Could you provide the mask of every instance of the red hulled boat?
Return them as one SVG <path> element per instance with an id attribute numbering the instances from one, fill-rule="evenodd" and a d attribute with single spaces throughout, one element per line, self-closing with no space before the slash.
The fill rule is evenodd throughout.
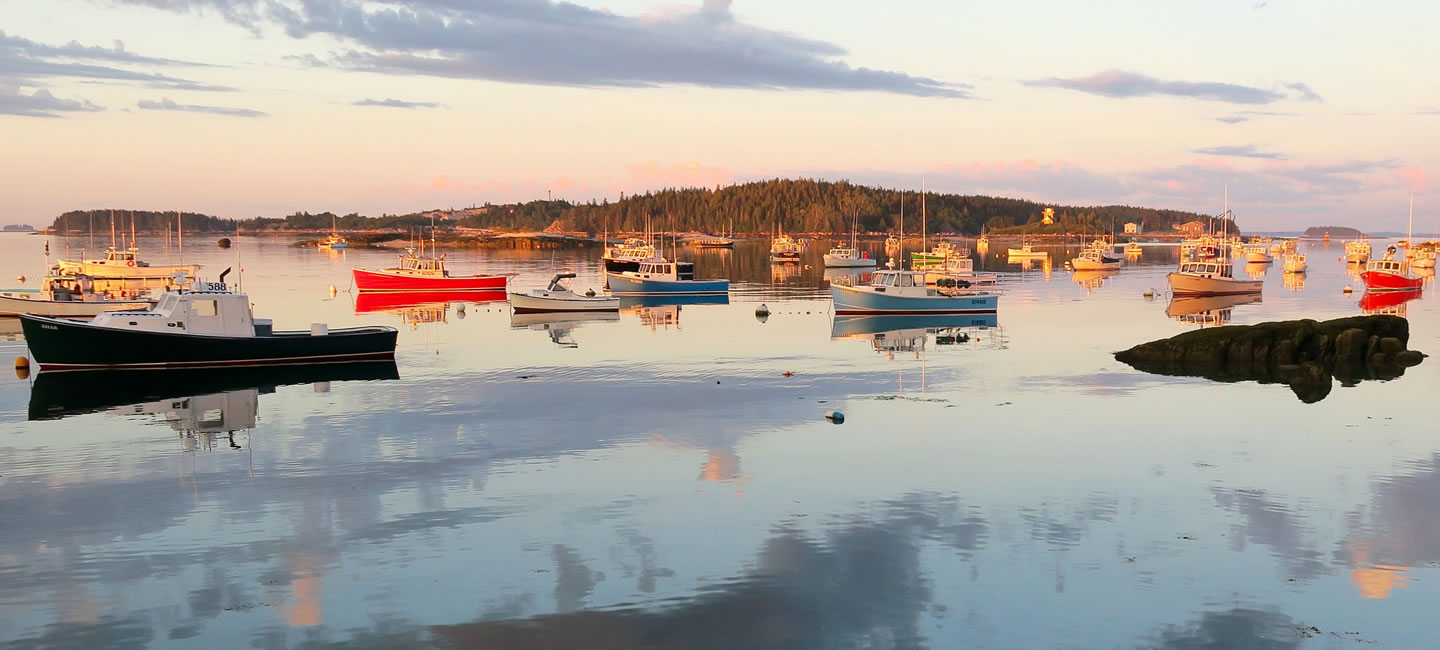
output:
<path id="1" fill-rule="evenodd" d="M 1367 262 L 1365 271 L 1359 275 L 1369 291 L 1408 291 L 1417 290 L 1422 287 L 1423 279 L 1411 273 L 1408 263 L 1394 259 L 1395 247 L 1391 246 L 1382 260 L 1371 260 Z"/>
<path id="2" fill-rule="evenodd" d="M 399 266 L 379 270 L 351 269 L 355 285 L 359 292 L 455 292 L 504 291 L 512 274 L 484 274 L 457 276 L 451 275 L 445 268 L 444 256 L 434 257 L 417 254 L 414 249 L 408 249 L 401 257 Z"/>
<path id="3" fill-rule="evenodd" d="M 427 306 L 440 306 L 461 302 L 479 304 L 503 302 L 507 301 L 507 294 L 500 290 L 480 291 L 406 292 L 382 292 L 358 293 L 355 298 L 355 314 L 398 310 L 408 308 Z"/>

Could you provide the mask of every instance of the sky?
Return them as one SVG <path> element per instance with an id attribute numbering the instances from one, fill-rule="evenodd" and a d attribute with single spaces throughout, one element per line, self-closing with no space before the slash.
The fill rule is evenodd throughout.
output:
<path id="1" fill-rule="evenodd" d="M 777 177 L 807 177 L 946 192 L 1011 196 L 1064 205 L 1123 204 L 1220 213 L 1229 188 L 1230 207 L 1247 230 L 1283 230 L 1323 224 L 1403 231 L 1412 192 L 1417 232 L 1440 230 L 1440 73 L 1440 4 L 1430 0 L 1207 0 L 1119 0 L 1110 2 L 909 0 L 702 0 L 674 3 L 610 0 L 0 0 L 0 222 L 46 224 L 64 210 L 111 207 L 196 211 L 228 217 L 281 216 L 297 211 L 379 214 L 553 197 L 585 202 L 674 185 L 713 186 Z"/>

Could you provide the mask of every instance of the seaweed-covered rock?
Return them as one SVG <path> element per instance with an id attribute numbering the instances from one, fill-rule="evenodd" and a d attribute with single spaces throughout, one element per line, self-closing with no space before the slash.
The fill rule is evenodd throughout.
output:
<path id="1" fill-rule="evenodd" d="M 1320 322 L 1308 319 L 1202 329 L 1147 343 L 1114 354 L 1117 359 L 1139 370 L 1160 374 L 1205 377 L 1219 381 L 1257 381 L 1263 383 L 1286 383 L 1307 403 L 1323 399 L 1330 391 L 1332 377 L 1347 385 L 1366 378 L 1386 379 L 1401 376 L 1405 368 L 1419 363 L 1425 355 L 1405 348 L 1409 337 L 1408 320 L 1387 314 L 1343 318 Z"/>

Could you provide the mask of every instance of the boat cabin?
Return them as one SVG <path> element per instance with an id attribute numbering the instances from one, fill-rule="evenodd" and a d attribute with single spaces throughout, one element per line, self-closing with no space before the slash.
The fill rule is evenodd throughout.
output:
<path id="1" fill-rule="evenodd" d="M 273 325 L 269 319 L 254 319 L 247 294 L 229 291 L 224 283 L 197 283 L 202 289 L 166 292 L 155 305 L 147 310 L 105 312 L 95 317 L 91 324 L 96 326 L 123 329 L 184 334 L 236 337 L 269 336 Z"/>
<path id="2" fill-rule="evenodd" d="M 1233 278 L 1233 267 L 1228 263 L 1212 261 L 1186 261 L 1179 264 L 1178 273 L 1199 277 L 1210 278 Z"/>
<path id="3" fill-rule="evenodd" d="M 1376 260 L 1370 260 L 1366 265 L 1366 271 L 1369 271 L 1402 275 L 1406 273 L 1405 263 L 1401 261 L 1392 259 L 1387 255 L 1386 259 Z"/>
<path id="4" fill-rule="evenodd" d="M 400 266 L 393 269 L 387 269 L 387 271 L 404 275 L 432 277 L 449 277 L 449 272 L 445 269 L 444 260 L 445 256 L 435 257 L 417 255 L 414 249 L 406 249 L 406 253 L 400 256 Z"/>
<path id="5" fill-rule="evenodd" d="M 133 246 L 124 250 L 111 247 L 107 248 L 104 259 L 86 260 L 87 264 L 97 264 L 115 266 L 140 267 L 149 267 L 148 263 L 143 261 L 138 258 L 139 249 Z"/>
<path id="6" fill-rule="evenodd" d="M 657 257 L 657 251 L 654 246 L 636 238 L 632 238 L 619 245 L 606 248 L 603 257 L 611 259 L 633 261 L 642 261 L 651 260 Z"/>
<path id="7" fill-rule="evenodd" d="M 684 262 L 660 261 L 658 262 L 641 262 L 638 270 L 626 274 L 641 279 L 694 281 L 694 267 L 692 263 Z"/>

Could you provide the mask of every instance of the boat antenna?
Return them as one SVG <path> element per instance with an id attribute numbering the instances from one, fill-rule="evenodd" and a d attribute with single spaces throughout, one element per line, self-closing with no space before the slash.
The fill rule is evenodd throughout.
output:
<path id="1" fill-rule="evenodd" d="M 110 220 L 111 240 L 112 238 L 111 246 L 112 250 L 115 246 L 116 242 L 116 237 L 114 219 L 114 213 L 112 208 L 110 211 Z"/>
<path id="2" fill-rule="evenodd" d="M 904 244 L 903 246 L 905 232 L 904 227 L 904 199 L 903 176 L 900 183 L 900 213 L 899 228 L 900 226 L 898 253 L 899 259 L 899 268 L 903 269 L 904 263 Z"/>
<path id="3" fill-rule="evenodd" d="M 927 230 L 926 221 L 925 198 L 926 191 L 925 188 L 925 180 L 922 176 L 922 191 L 921 195 L 922 217 L 922 250 L 928 250 L 926 243 L 926 234 Z"/>
<path id="4" fill-rule="evenodd" d="M 180 262 L 183 264 L 183 213 L 177 205 L 177 245 Z"/>
<path id="5" fill-rule="evenodd" d="M 130 244 L 130 248 L 138 248 L 136 245 L 136 235 L 135 237 L 136 228 L 134 211 L 131 209 L 131 223 Z"/>

